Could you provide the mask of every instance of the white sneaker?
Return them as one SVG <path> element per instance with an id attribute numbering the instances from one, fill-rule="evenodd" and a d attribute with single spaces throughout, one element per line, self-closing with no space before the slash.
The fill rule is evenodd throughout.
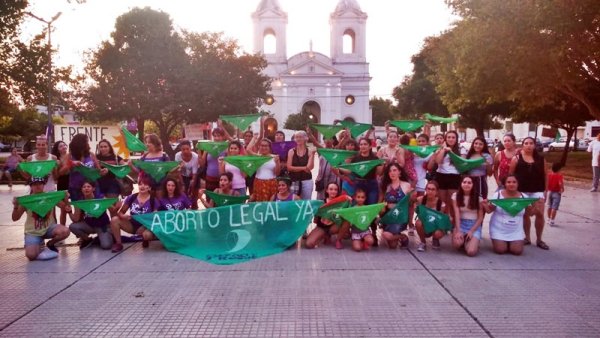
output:
<path id="1" fill-rule="evenodd" d="M 589 191 L 592 192 L 597 192 L 597 188 L 593 188 Z"/>
<path id="2" fill-rule="evenodd" d="M 418 252 L 422 252 L 426 251 L 426 244 L 424 243 L 419 243 L 417 249 Z"/>
<path id="3" fill-rule="evenodd" d="M 50 260 L 58 257 L 58 253 L 49 249 L 46 248 L 38 255 L 37 260 Z"/>
<path id="4" fill-rule="evenodd" d="M 549 224 L 550 226 L 554 226 L 555 224 L 554 220 L 550 219 L 552 220 L 549 220 Z"/>

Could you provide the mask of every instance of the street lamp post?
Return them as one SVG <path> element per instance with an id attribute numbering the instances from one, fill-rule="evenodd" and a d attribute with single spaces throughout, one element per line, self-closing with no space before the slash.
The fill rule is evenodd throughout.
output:
<path id="1" fill-rule="evenodd" d="M 53 130 L 51 130 L 52 126 L 52 115 L 53 117 L 52 99 L 52 54 L 51 35 L 52 23 L 58 19 L 63 12 L 59 12 L 53 16 L 50 21 L 48 21 L 35 15 L 30 12 L 26 12 L 26 14 L 42 22 L 47 24 L 48 28 L 48 104 L 47 108 L 48 122 L 47 126 L 48 142 L 48 146 L 50 150 L 53 144 Z"/>

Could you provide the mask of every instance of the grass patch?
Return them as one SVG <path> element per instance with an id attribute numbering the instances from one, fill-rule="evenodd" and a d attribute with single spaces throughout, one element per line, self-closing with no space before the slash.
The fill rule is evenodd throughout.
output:
<path id="1" fill-rule="evenodd" d="M 568 155 L 565 167 L 561 170 L 566 179 L 567 178 L 578 180 L 590 180 L 591 182 L 593 176 L 591 164 L 591 153 L 583 151 L 579 151 L 575 152 L 569 152 Z M 556 152 L 547 152 L 543 153 L 548 165 L 556 162 L 560 162 L 562 155 L 562 151 Z"/>

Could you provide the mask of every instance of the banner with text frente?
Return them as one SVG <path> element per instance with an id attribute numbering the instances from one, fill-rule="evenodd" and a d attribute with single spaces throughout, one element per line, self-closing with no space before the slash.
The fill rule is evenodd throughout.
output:
<path id="1" fill-rule="evenodd" d="M 115 137 L 120 136 L 120 128 L 116 125 L 54 125 L 54 133 L 55 141 L 62 141 L 69 145 L 75 134 L 83 134 L 87 135 L 90 141 L 90 148 L 92 152 L 96 152 L 96 147 L 100 140 L 107 139 L 113 146 L 116 142 Z"/>

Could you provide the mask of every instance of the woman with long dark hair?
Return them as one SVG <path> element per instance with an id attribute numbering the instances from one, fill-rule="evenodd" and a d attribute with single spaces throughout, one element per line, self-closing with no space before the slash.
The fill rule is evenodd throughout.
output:
<path id="1" fill-rule="evenodd" d="M 398 163 L 392 163 L 385 167 L 383 175 L 379 200 L 386 203 L 386 211 L 393 209 L 401 200 L 413 190 L 411 185 L 407 180 L 402 168 Z M 409 243 L 408 237 L 401 232 L 407 227 L 407 224 L 385 224 L 384 227 L 382 237 L 387 241 L 389 249 L 396 249 L 399 242 L 402 248 L 407 248 Z"/>
<path id="2" fill-rule="evenodd" d="M 502 183 L 509 174 L 510 167 L 512 159 L 518 152 L 516 144 L 516 137 L 512 134 L 505 134 L 502 140 L 503 150 L 497 152 L 494 157 L 493 174 L 499 189 L 502 187 Z"/>
<path id="3" fill-rule="evenodd" d="M 482 200 L 474 186 L 473 179 L 468 176 L 464 176 L 460 184 L 460 189 L 452 195 L 452 204 L 454 216 L 454 228 L 452 241 L 454 248 L 458 250 L 464 248 L 467 255 L 472 257 L 478 254 L 479 246 L 479 242 L 482 237 L 482 226 L 484 213 Z"/>
<path id="4" fill-rule="evenodd" d="M 107 198 L 116 197 L 120 194 L 120 186 L 115 175 L 106 169 L 101 170 L 102 177 L 98 181 L 98 185 L 100 192 Z M 116 155 L 112 146 L 108 140 L 104 139 L 98 143 L 97 147 L 96 158 L 99 160 L 111 165 L 119 165 L 123 163 L 123 160 L 120 156 Z"/>
<path id="5" fill-rule="evenodd" d="M 339 169 L 339 172 L 347 177 L 353 184 L 354 188 L 359 188 L 363 190 L 367 193 L 367 205 L 373 204 L 377 203 L 379 195 L 379 185 L 377 179 L 381 174 L 383 170 L 383 166 L 379 165 L 370 170 L 363 178 L 353 174 L 348 169 Z M 347 160 L 348 163 L 353 163 L 376 160 L 380 159 L 372 151 L 370 139 L 365 138 L 361 138 L 358 143 L 359 147 L 358 152 L 359 153 Z"/>
<path id="6" fill-rule="evenodd" d="M 493 158 L 489 151 L 486 140 L 481 137 L 476 137 L 473 141 L 469 150 L 466 156 L 467 159 L 485 158 L 485 162 L 480 166 L 469 171 L 468 174 L 473 180 L 475 187 L 482 198 L 487 199 L 488 193 L 487 177 L 492 175 L 493 162 Z"/>
<path id="7" fill-rule="evenodd" d="M 447 206 L 447 209 L 452 205 L 451 198 L 452 195 L 457 192 L 460 187 L 461 179 L 459 172 L 450 159 L 449 153 L 451 152 L 459 156 L 467 154 L 461 154 L 461 150 L 459 146 L 458 137 L 458 133 L 454 130 L 446 132 L 444 146 L 437 151 L 434 157 L 438 166 L 435 178 L 439 185 L 439 195 Z M 454 213 L 447 210 L 447 212 L 452 218 Z"/>
<path id="8" fill-rule="evenodd" d="M 81 190 L 83 184 L 85 180 L 85 178 L 82 173 L 71 169 L 78 166 L 84 166 L 91 168 L 101 169 L 95 155 L 90 150 L 89 140 L 86 134 L 76 134 L 72 139 L 69 145 L 69 149 L 68 160 L 63 168 L 67 170 L 60 170 L 64 173 L 70 170 L 69 181 L 69 186 L 68 190 L 70 199 L 73 201 L 79 200 L 83 198 Z"/>

